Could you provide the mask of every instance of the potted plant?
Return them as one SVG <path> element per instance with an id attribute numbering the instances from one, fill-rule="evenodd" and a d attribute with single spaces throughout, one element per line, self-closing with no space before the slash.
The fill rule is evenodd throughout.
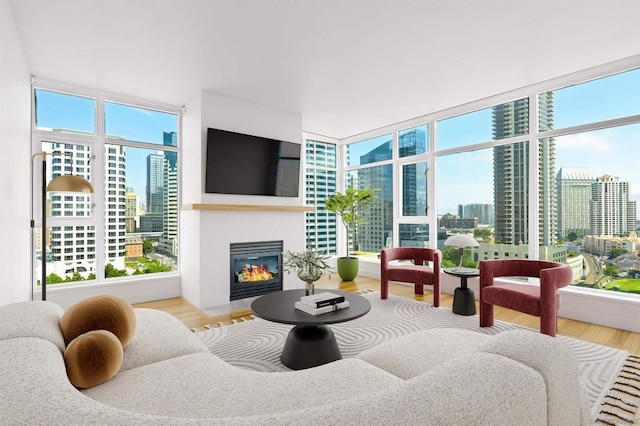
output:
<path id="1" fill-rule="evenodd" d="M 314 294 L 314 283 L 330 268 L 326 261 L 330 256 L 321 255 L 315 250 L 306 250 L 302 252 L 294 252 L 286 251 L 283 255 L 283 267 L 285 272 L 292 272 L 296 273 L 298 277 L 306 283 L 306 295 Z"/>
<path id="2" fill-rule="evenodd" d="M 359 262 L 358 258 L 349 256 L 349 240 L 352 234 L 355 230 L 356 225 L 362 222 L 361 207 L 372 203 L 375 195 L 368 186 L 362 189 L 347 188 L 344 194 L 338 192 L 328 197 L 325 202 L 325 209 L 339 215 L 346 229 L 346 256 L 337 259 L 338 272 L 341 278 L 346 281 L 352 281 L 357 275 L 359 267 Z"/>

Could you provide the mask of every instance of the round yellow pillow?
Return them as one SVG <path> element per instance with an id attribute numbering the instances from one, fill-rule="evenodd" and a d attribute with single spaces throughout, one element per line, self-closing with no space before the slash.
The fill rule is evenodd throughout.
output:
<path id="1" fill-rule="evenodd" d="M 104 330 L 95 330 L 83 334 L 75 338 L 67 347 L 64 353 L 64 358 L 69 380 L 76 388 L 89 388 L 103 383 L 111 379 L 118 373 L 123 361 L 123 348 L 118 338 L 111 332 Z"/>
<path id="2" fill-rule="evenodd" d="M 60 320 L 60 326 L 66 345 L 80 335 L 93 330 L 107 330 L 116 335 L 123 347 L 127 345 L 133 337 L 136 327 L 136 316 L 133 307 L 124 299 L 109 295 L 100 295 L 80 301 L 65 311 Z"/>

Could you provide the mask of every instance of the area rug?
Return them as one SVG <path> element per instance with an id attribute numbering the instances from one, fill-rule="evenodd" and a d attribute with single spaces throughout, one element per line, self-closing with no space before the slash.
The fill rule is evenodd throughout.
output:
<path id="1" fill-rule="evenodd" d="M 499 321 L 492 327 L 480 328 L 478 316 L 462 316 L 453 314 L 449 308 L 436 308 L 430 304 L 392 295 L 386 300 L 381 299 L 378 291 L 360 293 L 371 302 L 372 308 L 367 315 L 349 322 L 331 325 L 344 358 L 354 357 L 361 352 L 378 344 L 409 333 L 431 328 L 459 328 L 492 335 L 505 331 L 524 327 Z M 640 398 L 640 357 L 613 348 L 558 335 L 576 354 L 582 379 L 586 385 L 591 405 L 592 422 L 596 424 L 634 424 Z M 231 364 L 241 368 L 266 372 L 289 371 L 279 359 L 287 335 L 292 326 L 275 323 L 253 317 L 230 324 L 195 332 L 211 352 Z"/>

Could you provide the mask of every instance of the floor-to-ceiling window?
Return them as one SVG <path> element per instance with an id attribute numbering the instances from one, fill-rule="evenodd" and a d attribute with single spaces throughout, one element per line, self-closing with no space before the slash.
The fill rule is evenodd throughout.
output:
<path id="1" fill-rule="evenodd" d="M 637 237 L 638 227 L 637 206 L 640 199 L 640 160 L 640 97 L 640 68 L 562 87 L 538 94 L 542 116 L 545 98 L 553 97 L 553 108 L 545 113 L 552 118 L 539 124 L 539 146 L 553 144 L 554 149 L 551 189 L 556 196 L 541 202 L 540 210 L 555 218 L 555 252 L 562 248 L 562 261 L 572 265 L 574 272 L 574 286 L 640 294 L 640 242 Z M 550 258 L 549 254 L 543 249 L 541 240 L 540 258 Z M 546 216 L 539 214 L 538 220 L 542 227 Z"/>
<path id="2" fill-rule="evenodd" d="M 408 245 L 436 247 L 443 250 L 445 262 L 457 263 L 456 252 L 442 246 L 447 237 L 456 233 L 466 233 L 479 241 L 475 260 L 502 258 L 529 258 L 567 262 L 574 267 L 574 286 L 640 294 L 640 269 L 637 206 L 640 196 L 640 176 L 637 172 L 640 147 L 640 69 L 629 69 L 628 65 L 611 64 L 558 79 L 393 125 L 342 140 L 344 154 L 337 170 L 345 180 L 339 188 L 369 186 L 376 191 L 376 201 L 364 211 L 365 221 L 358 226 L 352 246 L 357 255 L 375 257 L 383 247 Z"/>
<path id="3" fill-rule="evenodd" d="M 74 285 L 80 283 L 98 283 L 120 277 L 132 277 L 146 274 L 178 271 L 179 123 L 181 114 L 177 109 L 153 107 L 141 102 L 121 101 L 113 97 L 79 91 L 36 86 L 33 91 L 33 153 L 47 152 L 47 181 L 64 174 L 74 174 L 85 178 L 93 184 L 94 194 L 81 194 L 48 192 L 46 205 L 48 220 L 46 233 L 38 223 L 34 229 L 34 285 L 40 285 L 43 256 L 47 264 L 47 284 Z M 34 211 L 40 211 L 38 199 L 40 192 L 40 154 L 34 164 Z"/>

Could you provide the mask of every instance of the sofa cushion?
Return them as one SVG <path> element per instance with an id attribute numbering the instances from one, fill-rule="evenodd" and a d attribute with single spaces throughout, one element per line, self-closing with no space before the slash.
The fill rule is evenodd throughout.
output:
<path id="1" fill-rule="evenodd" d="M 60 321 L 60 327 L 64 336 L 65 341 L 67 344 L 80 335 L 93 330 L 108 330 L 117 336 L 123 347 L 127 345 L 134 335 L 136 328 L 136 316 L 133 307 L 125 300 L 119 297 L 108 295 L 101 295 L 85 299 L 75 304 L 65 311 Z"/>
<path id="2" fill-rule="evenodd" d="M 306 408 L 370 394 L 402 385 L 404 381 L 386 372 L 357 359 L 346 359 L 309 369 L 290 372 L 258 372 L 241 369 L 228 364 L 210 353 L 188 355 L 163 361 L 122 372 L 107 383 L 82 391 L 86 396 L 114 407 L 137 412 L 176 417 L 203 417 L 248 416 L 281 412 Z"/>
<path id="3" fill-rule="evenodd" d="M 559 339 L 530 330 L 511 330 L 500 333 L 481 345 L 477 350 L 507 357 L 538 372 L 544 380 L 547 390 L 547 407 L 549 424 L 567 425 L 580 418 L 581 414 L 583 393 L 582 395 L 577 359 L 575 353 Z"/>
<path id="4" fill-rule="evenodd" d="M 70 342 L 64 353 L 64 358 L 67 372 L 69 379 L 73 385 L 79 388 L 89 388 L 104 383 L 116 375 L 122 365 L 123 355 L 123 349 L 119 339 L 112 333 L 106 330 L 94 330 L 80 335 Z"/>
<path id="5" fill-rule="evenodd" d="M 124 357 L 121 371 L 125 371 L 130 369 L 184 355 L 195 353 L 209 353 L 209 349 L 179 320 L 173 316 L 163 311 L 141 308 L 135 308 L 138 326 L 134 337 L 124 349 Z"/>
<path id="6" fill-rule="evenodd" d="M 0 425 L 80 425 L 84 426 L 125 425 L 149 425 L 170 424 L 166 419 L 161 419 L 154 416 L 138 414 L 115 409 L 86 397 L 70 383 L 67 376 L 62 353 L 56 345 L 42 338 L 24 337 L 0 341 L 0 366 L 2 370 L 0 377 Z"/>
<path id="7" fill-rule="evenodd" d="M 63 312 L 61 307 L 51 302 L 45 301 L 29 301 L 0 306 L 0 340 L 25 337 L 33 337 L 45 339 L 53 343 L 63 352 L 66 346 L 62 332 L 59 325 Z"/>
<path id="8" fill-rule="evenodd" d="M 448 362 L 453 358 L 476 352 L 480 345 L 491 339 L 490 336 L 471 331 L 445 328 L 419 331 L 393 339 L 362 352 L 355 357 L 391 373 L 405 380 L 414 377 Z"/>

